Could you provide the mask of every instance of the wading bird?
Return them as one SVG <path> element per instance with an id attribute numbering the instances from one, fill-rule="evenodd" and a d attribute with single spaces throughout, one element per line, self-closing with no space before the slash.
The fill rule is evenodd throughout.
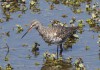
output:
<path id="1" fill-rule="evenodd" d="M 66 41 L 66 39 L 72 36 L 74 32 L 76 32 L 78 28 L 79 27 L 66 27 L 59 25 L 54 26 L 56 25 L 52 26 L 50 26 L 46 27 L 42 25 L 39 21 L 35 20 L 34 21 L 33 20 L 29 29 L 27 31 L 22 37 L 22 38 L 33 28 L 35 28 L 39 33 L 42 37 L 46 43 L 51 44 L 56 44 L 57 46 L 57 60 L 58 58 L 58 49 L 60 46 L 60 55 L 62 55 L 63 48 L 62 47 L 62 43 Z"/>

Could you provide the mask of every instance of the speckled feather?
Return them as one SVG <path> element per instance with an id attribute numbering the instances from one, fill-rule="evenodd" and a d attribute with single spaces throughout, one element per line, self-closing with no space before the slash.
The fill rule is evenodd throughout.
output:
<path id="1" fill-rule="evenodd" d="M 61 25 L 48 27 L 43 26 L 40 22 L 36 23 L 38 24 L 38 27 L 36 28 L 38 31 L 40 35 L 41 35 L 45 42 L 49 43 L 50 44 L 60 44 L 64 42 L 67 38 L 73 35 L 73 31 L 74 33 L 77 29 L 77 27 L 69 27 L 59 26 Z"/>

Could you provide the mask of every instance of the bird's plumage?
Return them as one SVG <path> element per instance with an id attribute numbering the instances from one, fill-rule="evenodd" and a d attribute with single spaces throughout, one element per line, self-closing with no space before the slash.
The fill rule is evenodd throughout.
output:
<path id="1" fill-rule="evenodd" d="M 57 25 L 55 26 L 46 27 L 39 23 L 41 25 L 36 28 L 38 31 L 40 35 L 41 35 L 45 42 L 49 43 L 50 44 L 60 44 L 66 40 L 66 39 L 72 35 L 74 35 L 72 34 L 76 31 L 77 27 L 66 27 L 58 25 L 57 27 Z"/>

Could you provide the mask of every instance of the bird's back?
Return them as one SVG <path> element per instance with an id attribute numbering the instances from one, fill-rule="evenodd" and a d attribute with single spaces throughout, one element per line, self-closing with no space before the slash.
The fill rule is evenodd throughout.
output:
<path id="1" fill-rule="evenodd" d="M 61 26 L 57 26 L 53 28 L 55 28 L 56 31 L 57 29 L 56 33 L 57 33 L 56 37 L 58 37 L 62 39 L 62 43 L 66 38 L 68 38 L 74 34 L 77 30 L 77 27 L 67 27 Z"/>

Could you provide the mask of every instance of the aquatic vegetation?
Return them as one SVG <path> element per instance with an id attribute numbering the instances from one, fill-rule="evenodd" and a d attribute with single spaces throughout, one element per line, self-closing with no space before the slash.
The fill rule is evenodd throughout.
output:
<path id="1" fill-rule="evenodd" d="M 56 59 L 56 55 L 54 54 L 50 54 L 50 53 L 46 51 L 43 55 L 44 59 L 44 61 L 47 60 L 51 60 L 52 61 Z"/>
<path id="2" fill-rule="evenodd" d="M 27 55 L 26 58 L 31 59 L 32 56 L 31 55 Z"/>
<path id="3" fill-rule="evenodd" d="M 72 57 L 68 57 L 66 60 L 66 61 L 68 64 L 72 64 Z"/>
<path id="4" fill-rule="evenodd" d="M 55 19 L 50 22 L 52 23 L 48 25 L 50 26 L 55 25 L 60 23 L 60 21 L 59 20 L 55 20 Z"/>
<path id="5" fill-rule="evenodd" d="M 67 49 L 72 48 L 72 44 L 73 45 L 77 42 L 79 38 L 77 34 L 73 34 L 73 36 L 72 36 L 66 40 L 64 44 L 63 45 L 65 50 L 69 50 Z"/>
<path id="6" fill-rule="evenodd" d="M 64 70 L 68 69 L 68 70 L 72 69 L 73 70 L 73 69 L 78 70 L 85 70 L 86 69 L 84 63 L 83 65 L 83 61 L 82 58 L 77 58 L 74 62 L 73 64 L 72 61 L 72 57 L 69 57 L 65 59 L 62 58 L 64 57 L 59 57 L 57 60 L 54 56 L 54 59 L 52 60 L 48 58 L 53 54 L 51 54 L 47 52 L 46 51 L 46 55 L 48 53 L 49 55 L 47 59 L 45 59 L 43 66 L 41 69 L 42 70 L 48 70 L 46 69 L 51 70 L 51 69 L 54 70 Z M 44 52 L 44 54 L 45 54 L 45 53 Z"/>
<path id="7" fill-rule="evenodd" d="M 93 0 L 87 0 L 89 1 L 84 0 L 62 0 L 62 4 L 66 5 L 66 6 L 70 7 L 73 12 L 73 13 L 78 14 L 82 13 L 83 12 L 81 8 L 81 4 L 83 3 L 87 3 L 90 2 L 89 3 Z M 91 6 L 88 6 L 88 4 L 86 6 L 86 10 L 87 10 L 91 9 L 89 7 Z"/>
<path id="8" fill-rule="evenodd" d="M 19 18 L 23 15 L 19 14 L 18 17 Z"/>
<path id="9" fill-rule="evenodd" d="M 25 43 L 21 45 L 24 47 L 28 47 L 28 45 L 29 44 Z"/>
<path id="10" fill-rule="evenodd" d="M 8 42 L 12 45 L 15 43 L 16 43 L 15 47 L 16 46 L 20 46 L 17 43 L 18 39 L 21 40 L 18 38 L 17 37 L 17 41 L 10 43 L 9 40 L 13 41 L 13 36 L 15 35 L 16 36 L 14 33 L 14 27 L 10 28 L 9 27 L 13 26 L 15 24 L 11 24 L 11 26 L 10 25 L 13 21 L 22 22 L 27 22 L 22 20 L 24 19 L 25 20 L 27 16 L 27 13 L 32 15 L 28 17 L 27 21 L 30 21 L 30 18 L 37 18 L 41 21 L 46 25 L 51 26 L 62 25 L 60 26 L 68 27 L 68 25 L 73 27 L 78 25 L 79 29 L 78 28 L 78 33 L 82 34 L 82 37 L 77 34 L 73 34 L 63 45 L 63 50 L 66 51 L 62 53 L 64 53 L 64 57 L 67 56 L 66 50 L 70 50 L 70 48 L 74 47 L 74 48 L 78 47 L 79 45 L 84 45 L 83 40 L 82 41 L 80 40 L 79 39 L 88 38 L 83 36 L 85 35 L 85 36 L 89 36 L 91 38 L 92 38 L 91 42 L 88 41 L 89 44 L 87 44 L 82 48 L 86 50 L 84 51 L 88 51 L 90 52 L 85 52 L 89 54 L 91 53 L 90 50 L 88 49 L 93 49 L 93 47 L 89 45 L 93 41 L 97 42 L 97 44 L 100 48 L 100 35 L 98 35 L 98 40 L 97 37 L 96 37 L 100 30 L 100 14 L 100 10 L 99 3 L 95 2 L 91 0 L 44 0 L 30 0 L 29 2 L 24 0 L 14 0 L 14 2 L 0 2 L 1 6 L 0 5 L 1 10 L 0 11 L 2 16 L 0 16 L 0 24 L 1 22 L 0 29 L 0 44 L 2 45 L 4 41 L 4 43 Z M 74 57 L 70 57 L 64 58 L 60 56 L 57 60 L 57 54 L 55 53 L 50 53 L 52 52 L 50 49 L 50 52 L 46 51 L 43 55 L 43 58 L 44 59 L 43 63 L 34 61 L 37 60 L 41 60 L 42 58 L 40 57 L 35 59 L 33 56 L 39 56 L 37 55 L 42 54 L 44 50 L 44 48 L 42 52 L 42 53 L 41 52 L 39 46 L 41 46 L 37 43 L 34 43 L 31 48 L 31 53 L 29 49 L 28 53 L 26 52 L 22 52 L 21 55 L 19 55 L 15 52 L 21 53 L 17 51 L 23 50 L 18 47 L 13 49 L 14 46 L 12 46 L 11 49 L 11 54 L 12 56 L 12 51 L 14 51 L 16 57 L 17 57 L 16 54 L 20 57 L 15 59 L 22 59 L 24 61 L 28 59 L 36 63 L 34 63 L 35 67 L 40 65 L 39 69 L 42 65 L 44 66 L 40 69 L 43 70 L 86 70 L 85 66 L 83 63 L 83 59 L 81 58 L 77 58 L 78 57 L 76 51 L 79 52 L 81 51 L 77 51 L 77 49 L 76 48 L 74 52 L 76 53 L 75 57 L 76 59 L 75 61 Z M 4 60 L 8 63 L 10 59 L 11 64 L 14 61 L 9 58 L 8 48 L 7 47 L 3 47 L 3 49 L 7 48 L 6 51 L 4 49 L 3 51 L 1 46 L 0 48 L 3 53 L 0 53 L 1 59 L 4 52 L 6 53 L 7 50 L 7 52 L 6 57 L 4 54 Z M 21 33 L 23 30 L 22 24 L 20 23 L 22 25 L 17 24 L 16 27 L 16 32 L 19 33 Z M 0 70 L 11 70 L 13 69 L 11 65 L 9 64 L 8 64 L 6 69 L 5 69 L 0 66 Z M 22 47 L 30 49 L 30 48 L 28 44 L 30 43 L 22 43 L 21 45 Z M 97 56 L 96 58 L 98 58 L 98 55 L 100 60 L 100 53 L 99 53 L 97 48 L 95 48 Z M 91 35 L 92 33 L 94 34 L 90 36 L 86 34 L 88 34 L 87 30 L 88 31 L 89 31 Z M 25 58 L 22 57 L 23 53 L 27 54 L 25 57 Z M 91 64 L 92 65 L 97 62 L 94 61 L 89 63 Z M 49 25 L 45 23 L 51 20 L 53 21 L 51 21 Z M 24 24 L 26 28 L 29 24 Z M 100 69 L 98 68 L 95 68 L 95 64 L 94 66 L 94 68 L 98 70 Z M 17 20 L 12 18 L 13 17 L 19 19 Z M 89 70 L 89 68 L 92 69 L 93 67 L 87 67 Z M 28 42 L 30 41 L 27 37 L 25 40 L 29 40 Z M 75 47 L 74 46 L 75 42 L 77 46 Z M 21 68 L 21 65 L 19 65 L 18 68 Z M 79 54 L 83 57 L 85 55 L 81 55 L 81 53 Z M 72 53 L 74 49 L 71 49 Z M 85 60 L 88 61 L 85 57 L 84 58 Z M 15 64 L 16 63 L 19 64 L 16 60 Z M 30 67 L 28 64 L 25 68 L 29 66 Z M 5 22 L 9 24 L 4 24 Z M 20 36 L 20 34 L 17 36 L 21 37 Z M 81 49 L 81 46 L 78 48 Z M 77 43 L 78 40 L 79 40 L 78 44 Z M 82 44 L 79 44 L 80 41 L 81 43 Z M 20 64 L 24 64 L 23 62 Z M 46 16 L 46 17 L 43 16 L 47 15 Z M 16 39 L 16 38 L 14 39 L 15 41 Z M 42 4 L 45 3 L 44 5 Z M 30 17 L 32 16 L 34 17 Z M 55 19 L 53 20 L 51 19 Z M 6 27 L 7 25 L 7 29 Z M 51 45 L 50 43 L 49 45 Z M 47 50 L 47 48 L 45 49 Z M 55 50 L 54 48 L 53 50 Z M 71 51 L 67 51 L 69 52 Z M 84 52 L 83 50 L 82 52 Z M 90 61 L 92 61 L 91 59 Z M 3 64 L 5 64 L 4 62 Z M 17 65 L 13 65 L 15 66 Z M 88 66 L 90 66 L 89 64 Z M 16 68 L 18 67 L 14 67 Z M 58 13 L 55 13 L 56 12 Z M 12 22 L 9 22 L 10 21 Z M 84 22 L 85 21 L 87 22 Z M 88 24 L 85 24 L 86 23 Z M 37 44 L 39 45 L 36 45 Z M 93 51 L 94 53 L 94 50 Z M 98 65 L 96 66 L 97 67 Z"/>
<path id="11" fill-rule="evenodd" d="M 3 13 L 8 12 L 15 12 L 19 10 L 19 7 L 17 3 L 13 2 L 7 3 L 8 2 L 4 2 L 0 5 L 2 5 L 2 10 L 5 12 Z"/>
<path id="12" fill-rule="evenodd" d="M 77 34 L 73 34 L 74 37 L 78 39 L 79 39 L 79 36 Z"/>
<path id="13" fill-rule="evenodd" d="M 40 10 L 38 0 L 34 1 L 36 0 L 31 0 L 30 3 L 30 10 L 35 13 L 40 13 Z"/>
<path id="14" fill-rule="evenodd" d="M 6 21 L 10 21 L 8 20 L 12 18 L 11 17 L 9 13 L 5 13 L 6 18 L 5 16 L 6 20 Z"/>
<path id="15" fill-rule="evenodd" d="M 27 9 L 26 5 L 24 4 L 22 4 L 20 10 L 21 12 L 22 10 L 22 14 L 26 14 L 25 13 Z"/>
<path id="16" fill-rule="evenodd" d="M 36 41 L 33 46 L 32 44 L 32 52 L 39 51 L 39 47 L 37 47 L 41 45 L 40 44 L 39 45 Z"/>
<path id="17" fill-rule="evenodd" d="M 4 21 L 4 20 L 0 18 L 0 23 L 3 23 Z"/>
<path id="18" fill-rule="evenodd" d="M 19 33 L 23 32 L 23 27 L 22 29 L 21 25 L 16 24 L 17 28 L 16 27 L 17 33 Z"/>
<path id="19" fill-rule="evenodd" d="M 51 0 L 53 3 L 58 4 L 61 2 L 58 0 Z"/>
<path id="20" fill-rule="evenodd" d="M 2 70 L 2 66 L 0 66 L 0 70 Z"/>
<path id="21" fill-rule="evenodd" d="M 37 47 L 41 45 L 36 42 L 32 45 L 32 50 L 31 50 L 34 55 L 37 56 L 39 55 L 39 47 Z"/>
<path id="22" fill-rule="evenodd" d="M 9 12 L 14 13 L 12 12 L 16 12 L 20 10 L 20 6 L 16 3 L 12 2 L 11 4 L 11 8 L 10 8 Z"/>
<path id="23" fill-rule="evenodd" d="M 40 8 L 32 7 L 31 11 L 35 13 L 38 13 L 39 15 L 40 11 Z"/>
<path id="24" fill-rule="evenodd" d="M 55 4 L 59 4 L 61 2 L 58 0 L 45 0 L 46 2 L 50 2 Z"/>
<path id="25" fill-rule="evenodd" d="M 65 14 L 63 14 L 62 17 L 64 18 L 69 17 Z"/>
<path id="26" fill-rule="evenodd" d="M 36 1 L 35 0 L 31 0 L 30 3 L 30 5 L 35 5 L 36 3 Z"/>
<path id="27" fill-rule="evenodd" d="M 99 25 L 95 25 L 95 26 L 90 28 L 90 30 L 94 31 L 95 32 L 99 32 L 100 30 L 100 26 Z"/>
<path id="28" fill-rule="evenodd" d="M 39 66 L 41 64 L 39 62 L 35 62 L 35 66 Z"/>
<path id="29" fill-rule="evenodd" d="M 76 25 L 74 23 L 76 22 L 76 18 L 74 17 L 72 17 L 71 21 L 70 19 L 70 24 L 72 27 Z"/>
<path id="30" fill-rule="evenodd" d="M 89 25 L 90 27 L 94 27 L 96 24 L 94 20 L 90 18 L 91 19 L 87 19 L 86 21 Z"/>
<path id="31" fill-rule="evenodd" d="M 43 59 L 44 57 L 43 62 L 45 59 L 49 59 L 47 58 L 51 55 L 50 54 L 47 50 L 43 55 Z"/>
<path id="32" fill-rule="evenodd" d="M 23 15 L 27 9 L 27 8 L 23 2 L 18 4 L 17 2 L 3 2 L 2 1 L 1 6 L 3 13 L 5 16 L 6 21 L 10 21 L 8 20 L 11 19 L 11 14 L 15 12 L 21 11 Z M 20 18 L 21 16 L 22 15 L 17 16 Z M 3 23 L 3 21 L 1 19 L 0 21 Z"/>
<path id="33" fill-rule="evenodd" d="M 9 57 L 7 55 L 4 60 L 7 61 L 9 61 Z"/>
<path id="34" fill-rule="evenodd" d="M 85 50 L 89 50 L 91 48 L 89 46 L 85 46 Z"/>
<path id="35" fill-rule="evenodd" d="M 74 66 L 75 64 L 75 70 L 86 70 L 85 65 L 84 66 L 82 58 L 77 58 L 75 61 Z"/>
<path id="36" fill-rule="evenodd" d="M 78 20 L 78 24 L 79 28 L 83 28 L 85 26 L 83 20 Z"/>
<path id="37" fill-rule="evenodd" d="M 53 2 L 50 6 L 50 10 L 53 10 L 55 8 Z"/>
<path id="38" fill-rule="evenodd" d="M 40 69 L 43 70 L 47 70 L 45 69 L 51 70 L 49 69 L 55 70 L 59 70 L 63 69 L 63 70 L 67 69 L 72 68 L 72 64 L 66 62 L 66 61 L 59 57 L 57 61 L 57 59 L 53 60 L 46 60 L 44 63 L 42 68 Z"/>
<path id="39" fill-rule="evenodd" d="M 63 23 L 58 20 L 52 20 L 50 24 L 47 26 L 53 26 L 60 25 L 66 27 L 67 27 L 69 26 L 65 23 Z"/>
<path id="40" fill-rule="evenodd" d="M 75 14 L 78 14 L 82 13 L 82 9 L 76 9 L 72 10 Z"/>
<path id="41" fill-rule="evenodd" d="M 13 67 L 9 64 L 6 65 L 6 70 L 13 70 Z"/>
<path id="42" fill-rule="evenodd" d="M 1 33 L 2 36 L 5 36 L 10 37 L 10 31 L 5 32 Z"/>
<path id="43" fill-rule="evenodd" d="M 25 4 L 26 2 L 26 0 L 22 0 L 22 3 Z"/>
<path id="44" fill-rule="evenodd" d="M 31 10 L 32 6 L 36 6 L 36 4 L 37 2 L 33 0 L 31 0 L 30 3 L 30 8 Z"/>
<path id="45" fill-rule="evenodd" d="M 92 9 L 90 5 L 91 4 L 86 4 L 86 10 L 89 14 L 92 10 Z"/>
<path id="46" fill-rule="evenodd" d="M 6 32 L 5 31 L 5 35 L 9 37 L 10 37 L 10 31 Z"/>

